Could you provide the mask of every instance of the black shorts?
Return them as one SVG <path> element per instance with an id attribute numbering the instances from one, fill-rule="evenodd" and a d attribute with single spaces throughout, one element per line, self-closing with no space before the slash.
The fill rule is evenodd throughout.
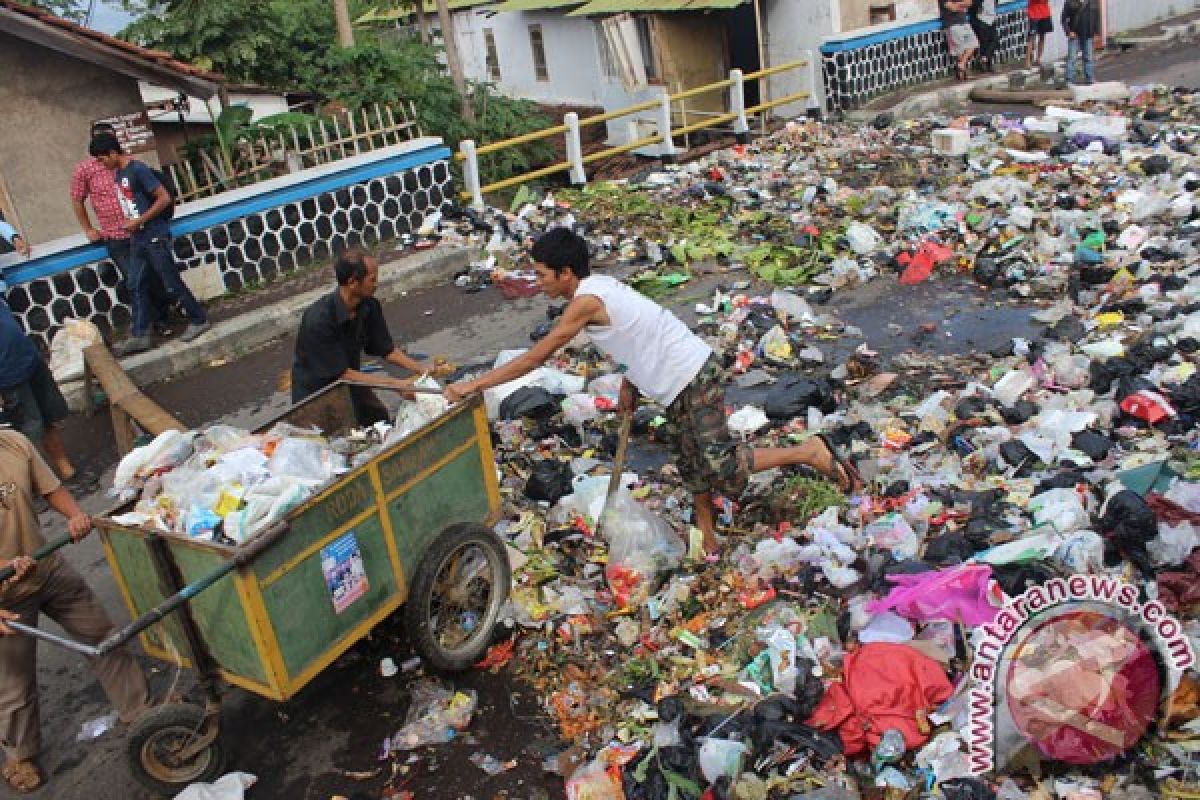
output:
<path id="1" fill-rule="evenodd" d="M 1028 31 L 1030 36 L 1048 34 L 1052 33 L 1054 29 L 1051 16 L 1043 19 L 1030 19 Z"/>
<path id="2" fill-rule="evenodd" d="M 27 381 L 4 393 L 13 393 L 17 397 L 20 419 L 17 428 L 29 438 L 36 441 L 41 438 L 47 427 L 55 426 L 67 418 L 69 411 L 66 401 L 58 387 L 48 366 L 44 360 L 39 357 L 33 373 Z"/>

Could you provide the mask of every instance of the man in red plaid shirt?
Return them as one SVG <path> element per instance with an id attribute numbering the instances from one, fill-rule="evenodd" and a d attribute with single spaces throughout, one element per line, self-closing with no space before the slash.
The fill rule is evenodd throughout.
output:
<path id="1" fill-rule="evenodd" d="M 89 241 L 104 244 L 124 283 L 129 272 L 130 246 L 130 233 L 124 228 L 125 218 L 116 195 L 115 172 L 104 166 L 97 157 L 90 156 L 78 164 L 73 173 L 70 192 L 75 215 Z M 149 284 L 149 293 L 154 313 L 153 331 L 167 337 L 172 332 L 168 322 L 171 311 L 171 303 L 161 280 L 153 270 L 148 270 L 146 278 Z M 98 123 L 92 127 L 91 135 L 114 132 L 112 126 L 105 123 Z M 84 200 L 90 200 L 98 228 L 93 223 L 84 204 Z"/>

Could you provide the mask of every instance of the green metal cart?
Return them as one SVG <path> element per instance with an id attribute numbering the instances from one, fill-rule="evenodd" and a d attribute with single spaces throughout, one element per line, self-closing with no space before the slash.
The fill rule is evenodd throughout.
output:
<path id="1" fill-rule="evenodd" d="M 207 704 L 158 706 L 133 725 L 127 749 L 134 774 L 148 788 L 172 794 L 190 782 L 215 779 L 225 767 L 219 734 L 219 680 L 281 702 L 293 696 L 339 656 L 403 606 L 406 631 L 420 654 L 436 669 L 462 670 L 478 661 L 487 648 L 511 582 L 506 548 L 491 529 L 499 514 L 500 501 L 487 418 L 480 397 L 452 406 L 446 413 L 319 491 L 275 526 L 237 548 L 117 523 L 111 519 L 131 508 L 123 505 L 97 522 L 107 559 L 134 621 L 93 648 L 38 629 L 20 626 L 23 632 L 88 655 L 104 653 L 138 636 L 150 656 L 197 670 Z M 298 404 L 262 429 L 283 421 L 336 436 L 356 426 L 349 383 L 338 383 Z"/>

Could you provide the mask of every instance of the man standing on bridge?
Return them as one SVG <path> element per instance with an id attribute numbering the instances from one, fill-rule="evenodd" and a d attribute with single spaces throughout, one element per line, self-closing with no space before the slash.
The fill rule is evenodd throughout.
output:
<path id="1" fill-rule="evenodd" d="M 819 434 L 796 448 L 755 448 L 732 441 L 724 410 L 723 368 L 711 348 L 673 314 L 611 276 L 591 276 L 586 242 L 567 228 L 556 228 L 543 235 L 534 245 L 531 253 L 541 290 L 550 298 L 566 298 L 570 302 L 552 331 L 525 354 L 473 380 L 453 384 L 446 388 L 446 398 L 454 403 L 471 394 L 509 382 L 537 368 L 585 328 L 593 344 L 624 370 L 619 409 L 632 414 L 640 391 L 666 408 L 667 423 L 664 427 L 686 488 L 693 493 L 695 522 L 703 536 L 704 550 L 713 557 L 718 549 L 713 508 L 714 490 L 736 498 L 745 488 L 751 473 L 792 465 L 808 465 L 835 481 L 842 490 L 850 493 L 862 484 L 855 467 L 839 456 L 829 441 Z"/>
<path id="2" fill-rule="evenodd" d="M 379 265 L 376 258 L 360 249 L 350 249 L 341 254 L 333 265 L 338 289 L 316 301 L 304 312 L 297 337 L 291 376 L 292 402 L 298 402 L 340 379 L 402 389 L 410 388 L 410 381 L 366 373 L 361 370 L 361 356 L 364 351 L 419 375 L 428 369 L 394 345 L 379 301 L 374 297 L 378 282 Z M 388 410 L 373 392 L 363 387 L 353 387 L 352 395 L 359 424 L 366 425 L 391 418 Z"/>

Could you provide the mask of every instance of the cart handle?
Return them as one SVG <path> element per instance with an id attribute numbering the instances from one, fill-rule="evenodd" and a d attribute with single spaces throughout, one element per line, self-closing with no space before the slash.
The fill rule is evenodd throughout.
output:
<path id="1" fill-rule="evenodd" d="M 31 555 L 32 560 L 36 562 L 40 561 L 73 541 L 69 534 L 65 534 L 45 544 Z M 0 569 L 0 584 L 8 580 L 15 575 L 15 569 L 9 566 Z"/>
<path id="2" fill-rule="evenodd" d="M 233 570 L 246 564 L 285 533 L 289 528 L 287 521 L 281 521 L 253 539 L 250 545 L 241 547 L 234 551 L 233 557 L 213 571 L 181 589 L 125 626 L 111 633 L 97 645 L 89 645 L 15 621 L 5 621 L 6 625 L 16 631 L 92 658 L 103 656 L 120 647 L 194 597 L 207 589 Z M 56 549 L 66 543 L 56 540 L 53 544 Z"/>
<path id="3" fill-rule="evenodd" d="M 400 387 L 391 385 L 377 384 L 365 381 L 342 380 L 338 382 L 348 386 L 375 389 L 379 389 L 391 391 L 418 394 L 429 394 L 440 395 L 444 394 L 444 389 L 440 389 L 410 386 L 406 387 Z"/>

